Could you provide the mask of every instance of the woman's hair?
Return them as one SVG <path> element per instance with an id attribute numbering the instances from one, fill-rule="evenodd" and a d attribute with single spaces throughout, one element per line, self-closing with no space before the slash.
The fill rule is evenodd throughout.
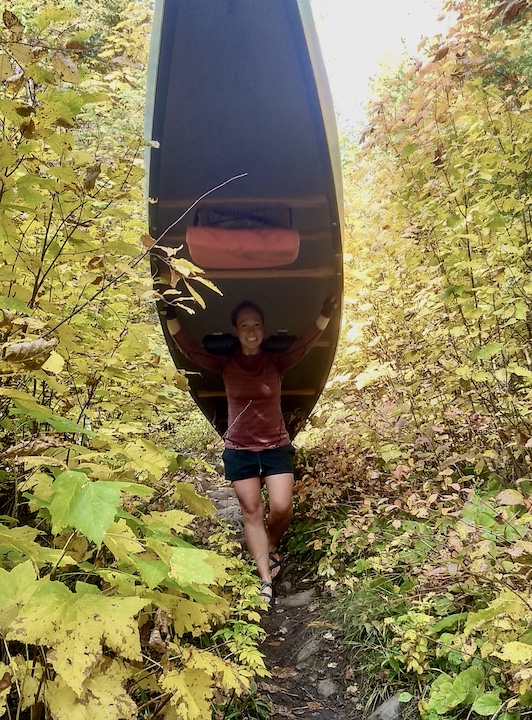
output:
<path id="1" fill-rule="evenodd" d="M 231 314 L 231 318 L 232 326 L 236 328 L 238 317 L 241 311 L 249 309 L 253 310 L 258 313 L 260 317 L 263 324 L 264 324 L 265 320 L 263 311 L 259 306 L 252 302 L 247 300 L 244 300 L 235 307 Z"/>

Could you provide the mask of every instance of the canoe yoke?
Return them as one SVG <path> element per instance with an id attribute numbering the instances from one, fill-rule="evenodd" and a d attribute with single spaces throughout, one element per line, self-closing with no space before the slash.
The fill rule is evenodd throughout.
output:
<path id="1" fill-rule="evenodd" d="M 297 259 L 299 252 L 299 233 L 295 230 L 282 228 L 248 229 L 234 229 L 199 226 L 189 226 L 186 231 L 186 241 L 191 260 L 202 269 L 227 270 L 240 270 L 278 267 L 292 264 Z"/>
<path id="2" fill-rule="evenodd" d="M 297 259 L 299 252 L 299 233 L 291 227 L 291 209 L 284 206 L 249 207 L 227 205 L 201 208 L 197 211 L 193 225 L 186 228 L 186 245 L 192 261 L 202 269 L 219 270 L 239 270 L 269 268 L 290 265 Z"/>

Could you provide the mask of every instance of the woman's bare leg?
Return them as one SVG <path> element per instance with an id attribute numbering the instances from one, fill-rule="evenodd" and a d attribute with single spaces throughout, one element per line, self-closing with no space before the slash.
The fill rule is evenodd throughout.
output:
<path id="1" fill-rule="evenodd" d="M 269 534 L 269 551 L 275 550 L 288 527 L 291 521 L 293 514 L 292 502 L 294 479 L 293 473 L 285 473 L 266 477 L 265 480 L 268 491 L 269 501 L 269 512 L 266 521 Z"/>
<path id="2" fill-rule="evenodd" d="M 269 543 L 268 536 L 264 522 L 264 509 L 261 496 L 261 484 L 259 476 L 235 481 L 232 484 L 239 501 L 243 516 L 245 537 L 248 550 L 256 564 L 258 573 L 262 581 L 271 582 L 271 576 L 269 566 Z"/>

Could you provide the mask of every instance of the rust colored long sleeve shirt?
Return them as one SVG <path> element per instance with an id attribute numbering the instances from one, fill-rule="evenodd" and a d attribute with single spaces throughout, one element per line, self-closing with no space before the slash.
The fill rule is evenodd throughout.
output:
<path id="1" fill-rule="evenodd" d="M 225 448 L 257 451 L 289 445 L 290 440 L 281 411 L 281 384 L 284 371 L 296 365 L 314 345 L 322 333 L 314 323 L 284 351 L 276 353 L 268 353 L 262 350 L 257 355 L 245 355 L 238 351 L 235 355 L 215 355 L 209 352 L 200 344 L 195 341 L 182 329 L 172 337 L 183 354 L 200 367 L 222 374 L 228 402 L 228 429 L 224 437 Z"/>

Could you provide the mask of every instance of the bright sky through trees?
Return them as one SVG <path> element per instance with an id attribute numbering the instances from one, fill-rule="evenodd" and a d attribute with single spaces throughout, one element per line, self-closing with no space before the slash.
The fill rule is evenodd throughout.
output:
<path id="1" fill-rule="evenodd" d="M 378 74 L 379 66 L 398 58 L 405 52 L 414 56 L 420 38 L 446 32 L 446 28 L 436 20 L 441 12 L 442 0 L 324 0 L 310 0 L 327 69 L 340 127 L 345 128 L 364 121 L 363 106 L 368 97 L 370 79 Z"/>

